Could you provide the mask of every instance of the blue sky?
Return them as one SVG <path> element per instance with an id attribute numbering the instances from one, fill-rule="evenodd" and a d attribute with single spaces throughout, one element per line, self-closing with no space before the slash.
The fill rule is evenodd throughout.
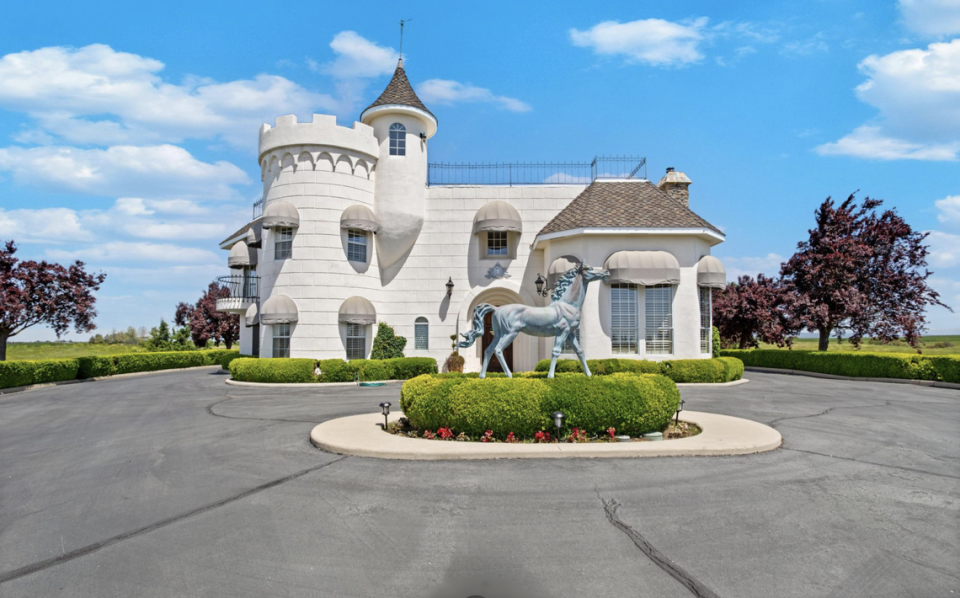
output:
<path id="1" fill-rule="evenodd" d="M 690 207 L 726 231 L 728 240 L 714 251 L 727 265 L 728 275 L 774 273 L 812 224 L 813 210 L 828 195 L 841 198 L 856 190 L 896 207 L 915 228 L 931 232 L 933 282 L 947 303 L 960 310 L 960 0 L 812 0 L 791 2 L 554 2 L 548 12 L 532 3 L 475 2 L 265 4 L 239 1 L 218 3 L 35 2 L 6 5 L 0 27 L 0 239 L 16 239 L 22 258 L 84 261 L 109 275 L 98 297 L 100 330 L 155 325 L 161 316 L 171 319 L 177 301 L 194 301 L 213 277 L 227 273 L 217 242 L 245 222 L 260 188 L 256 151 L 258 125 L 284 114 L 334 113 L 346 125 L 383 90 L 396 64 L 399 18 L 409 19 L 403 48 L 408 76 L 441 125 L 430 146 L 430 161 L 582 161 L 601 154 L 647 155 L 649 177 L 657 181 L 667 165 L 685 171 L 693 181 Z M 930 332 L 960 332 L 960 316 L 938 309 L 930 313 Z M 52 331 L 34 327 L 13 340 L 52 339 Z"/>

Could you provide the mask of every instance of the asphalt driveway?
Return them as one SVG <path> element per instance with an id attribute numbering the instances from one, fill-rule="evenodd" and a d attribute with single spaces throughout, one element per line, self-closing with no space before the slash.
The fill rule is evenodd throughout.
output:
<path id="1" fill-rule="evenodd" d="M 370 389 L 349 387 L 264 390 L 230 386 L 212 370 L 196 370 L 49 388 L 0 397 L 0 596 L 154 597 L 187 596 L 497 596 L 552 597 L 580 595 L 769 597 L 960 596 L 960 392 L 955 390 L 748 373 L 751 383 L 731 388 L 683 388 L 687 408 L 750 418 L 775 426 L 785 436 L 784 448 L 768 453 L 741 457 L 450 462 L 401 462 L 337 456 L 316 450 L 307 439 L 312 426 L 327 419 L 376 410 L 380 400 L 398 401 L 399 386 Z"/>

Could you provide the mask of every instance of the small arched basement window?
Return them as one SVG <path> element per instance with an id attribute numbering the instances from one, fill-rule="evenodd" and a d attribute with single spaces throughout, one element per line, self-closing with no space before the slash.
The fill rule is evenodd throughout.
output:
<path id="1" fill-rule="evenodd" d="M 421 316 L 415 319 L 415 344 L 414 348 L 417 350 L 429 350 L 429 324 L 427 319 Z"/>
<path id="2" fill-rule="evenodd" d="M 405 149 L 406 129 L 401 123 L 395 123 L 390 126 L 389 133 L 390 155 L 401 156 L 405 156 Z"/>

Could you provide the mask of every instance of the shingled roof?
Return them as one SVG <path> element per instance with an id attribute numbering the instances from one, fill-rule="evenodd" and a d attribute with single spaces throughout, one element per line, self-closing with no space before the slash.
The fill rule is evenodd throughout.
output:
<path id="1" fill-rule="evenodd" d="M 403 67 L 402 59 L 400 59 L 394 74 L 391 80 L 379 98 L 366 108 L 363 112 L 375 107 L 383 105 L 401 105 L 414 107 L 425 111 L 436 119 L 436 117 L 429 111 L 416 94 L 408 80 Z"/>
<path id="2" fill-rule="evenodd" d="M 722 235 L 722 232 L 678 201 L 672 198 L 650 182 L 638 181 L 596 181 L 591 184 L 541 230 L 540 235 L 584 228 L 708 228 Z"/>

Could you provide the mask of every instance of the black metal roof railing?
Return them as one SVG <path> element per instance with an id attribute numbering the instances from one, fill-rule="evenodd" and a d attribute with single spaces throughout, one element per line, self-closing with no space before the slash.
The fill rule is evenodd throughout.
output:
<path id="1" fill-rule="evenodd" d="M 629 179 L 646 179 L 646 158 L 634 156 L 598 156 L 589 162 L 534 162 L 512 163 L 428 163 L 427 185 L 508 185 L 561 184 L 588 184 L 598 179 L 608 178 Z"/>
<path id="2" fill-rule="evenodd" d="M 263 207 L 264 201 L 262 197 L 253 203 L 253 207 L 252 220 L 255 220 L 260 217 L 263 213 Z"/>
<path id="3" fill-rule="evenodd" d="M 217 281 L 222 287 L 226 287 L 230 293 L 230 298 L 238 298 L 247 301 L 256 301 L 259 297 L 259 277 L 255 274 L 250 274 L 246 275 L 231 275 L 218 277 Z"/>

